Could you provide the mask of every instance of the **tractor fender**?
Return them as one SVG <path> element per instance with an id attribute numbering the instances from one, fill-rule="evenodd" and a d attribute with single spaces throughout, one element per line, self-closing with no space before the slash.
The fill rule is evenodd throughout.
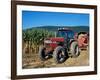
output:
<path id="1" fill-rule="evenodd" d="M 73 39 L 70 40 L 70 46 L 72 42 L 77 41 Z"/>

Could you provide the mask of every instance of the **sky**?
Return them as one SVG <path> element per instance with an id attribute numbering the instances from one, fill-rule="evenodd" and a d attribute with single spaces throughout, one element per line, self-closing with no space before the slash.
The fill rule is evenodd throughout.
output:
<path id="1" fill-rule="evenodd" d="M 56 12 L 41 12 L 37 11 L 39 12 L 33 11 L 22 11 L 22 25 L 23 29 L 32 28 L 33 27 L 48 26 L 70 26 L 68 27 L 73 26 L 89 26 L 89 14 L 71 13 Z"/>

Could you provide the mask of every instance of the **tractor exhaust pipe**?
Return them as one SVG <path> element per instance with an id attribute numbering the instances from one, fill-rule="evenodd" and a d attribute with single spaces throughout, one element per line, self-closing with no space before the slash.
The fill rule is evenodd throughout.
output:
<path id="1" fill-rule="evenodd" d="M 57 36 L 57 32 L 55 32 L 55 39 Z"/>

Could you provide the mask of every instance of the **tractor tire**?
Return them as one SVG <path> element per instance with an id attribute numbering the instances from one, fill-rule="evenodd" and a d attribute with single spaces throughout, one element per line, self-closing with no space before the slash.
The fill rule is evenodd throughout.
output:
<path id="1" fill-rule="evenodd" d="M 66 59 L 67 56 L 66 55 L 65 49 L 61 46 L 57 46 L 59 47 L 56 47 L 53 53 L 53 57 L 56 63 L 63 63 Z"/>
<path id="2" fill-rule="evenodd" d="M 74 57 L 78 57 L 80 53 L 79 46 L 78 48 L 78 43 L 75 41 L 73 41 L 70 46 L 70 52 L 73 58 Z"/>
<path id="3" fill-rule="evenodd" d="M 39 56 L 42 61 L 44 61 L 50 58 L 50 57 L 49 53 L 51 52 L 45 52 L 46 48 L 42 46 L 40 46 L 39 49 Z"/>

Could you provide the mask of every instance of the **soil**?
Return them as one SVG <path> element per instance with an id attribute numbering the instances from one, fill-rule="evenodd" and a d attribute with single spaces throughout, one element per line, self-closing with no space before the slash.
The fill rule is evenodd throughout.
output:
<path id="1" fill-rule="evenodd" d="M 78 57 L 74 58 L 69 57 L 68 60 L 67 58 L 65 62 L 59 64 L 55 63 L 54 59 L 52 58 L 49 59 L 45 61 L 41 61 L 39 57 L 38 53 L 23 53 L 22 61 L 22 65 L 23 69 L 39 68 L 43 68 L 58 67 L 62 67 L 77 66 L 88 66 L 89 64 L 89 52 L 86 50 L 82 50 L 80 53 L 80 55 Z"/>

